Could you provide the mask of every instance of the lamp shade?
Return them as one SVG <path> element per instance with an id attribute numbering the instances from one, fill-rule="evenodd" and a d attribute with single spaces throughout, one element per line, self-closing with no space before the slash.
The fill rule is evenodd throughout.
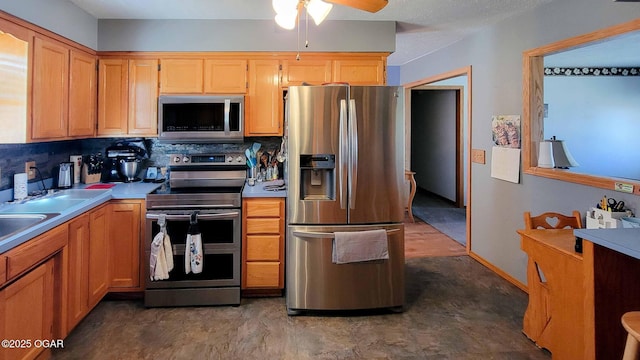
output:
<path id="1" fill-rule="evenodd" d="M 310 14 L 314 21 L 316 25 L 320 25 L 328 15 L 331 10 L 333 6 L 332 4 L 326 3 L 321 0 L 309 0 L 306 4 L 306 8 L 308 13 Z"/>
<path id="2" fill-rule="evenodd" d="M 554 164 L 553 151 L 553 146 L 551 141 L 541 141 L 540 144 L 538 160 L 538 167 L 545 168 L 552 168 L 556 165 Z"/>
<path id="3" fill-rule="evenodd" d="M 580 165 L 577 162 L 573 157 L 567 148 L 566 143 L 562 140 L 556 140 L 554 136 L 551 140 L 547 140 L 552 143 L 553 159 L 555 168 L 561 168 L 566 169 L 570 167 L 575 167 Z"/>
<path id="4" fill-rule="evenodd" d="M 297 11 L 284 11 L 277 14 L 276 14 L 275 18 L 275 22 L 281 27 L 288 30 L 291 30 L 295 28 L 297 15 Z"/>

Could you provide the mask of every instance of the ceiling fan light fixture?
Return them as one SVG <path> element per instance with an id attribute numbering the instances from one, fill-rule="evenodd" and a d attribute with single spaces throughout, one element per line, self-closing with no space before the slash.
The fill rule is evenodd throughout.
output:
<path id="1" fill-rule="evenodd" d="M 305 6 L 308 13 L 313 19 L 316 25 L 320 25 L 325 19 L 327 17 L 333 6 L 333 5 L 325 2 L 321 0 L 309 0 L 305 2 Z"/>
<path id="2" fill-rule="evenodd" d="M 275 17 L 275 22 L 281 27 L 288 30 L 292 30 L 295 28 L 297 15 L 297 11 L 293 10 L 295 11 L 289 11 L 277 13 Z"/>
<path id="3" fill-rule="evenodd" d="M 277 15 L 278 14 L 293 11 L 297 11 L 298 1 L 299 0 L 272 0 L 272 6 Z"/>

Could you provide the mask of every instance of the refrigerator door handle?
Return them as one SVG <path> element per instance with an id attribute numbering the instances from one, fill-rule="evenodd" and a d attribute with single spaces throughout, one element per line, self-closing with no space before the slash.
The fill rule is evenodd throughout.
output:
<path id="1" fill-rule="evenodd" d="M 293 236 L 300 238 L 331 238 L 331 239 L 335 238 L 335 233 L 331 232 L 313 232 L 297 231 L 293 231 Z M 387 235 L 392 235 L 401 230 L 398 229 L 390 229 L 392 230 L 387 230 Z"/>
<path id="2" fill-rule="evenodd" d="M 350 99 L 349 104 L 349 123 L 350 129 L 349 133 L 350 139 L 350 161 L 351 169 L 348 182 L 349 205 L 350 209 L 355 209 L 356 196 L 358 177 L 357 179 L 358 159 L 358 137 L 357 132 L 358 130 L 357 123 L 356 104 L 354 99 Z"/>
<path id="3" fill-rule="evenodd" d="M 340 208 L 345 210 L 345 196 L 344 191 L 345 177 L 344 179 L 346 173 L 348 148 L 347 147 L 348 142 L 346 137 L 347 135 L 347 124 L 346 119 L 347 109 L 346 100 L 342 99 L 344 100 L 340 100 L 339 137 L 339 160 L 340 158 L 339 167 L 339 194 Z"/>

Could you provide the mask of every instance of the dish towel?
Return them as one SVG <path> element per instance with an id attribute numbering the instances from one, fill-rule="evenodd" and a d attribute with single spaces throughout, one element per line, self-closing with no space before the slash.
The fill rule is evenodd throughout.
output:
<path id="1" fill-rule="evenodd" d="M 379 229 L 377 230 L 372 230 L 352 232 L 335 232 L 335 237 L 333 242 L 332 257 L 332 262 L 338 264 L 369 261 L 389 258 L 388 251 L 388 244 L 387 233 L 385 229 Z"/>
<path id="2" fill-rule="evenodd" d="M 168 261 L 166 247 L 166 243 L 168 239 L 168 236 L 166 228 L 166 219 L 161 215 L 158 221 L 158 225 L 160 226 L 160 231 L 154 237 L 151 245 L 150 264 L 150 277 L 152 281 L 161 280 L 165 280 L 169 278 L 168 272 L 173 268 L 173 257 L 169 241 L 169 249 L 171 265 L 171 268 L 168 267 Z"/>
<path id="3" fill-rule="evenodd" d="M 194 212 L 191 216 L 191 219 L 185 246 L 185 273 L 188 274 L 192 272 L 195 274 L 201 273 L 203 268 L 203 254 L 201 236 L 197 223 L 197 213 Z"/>

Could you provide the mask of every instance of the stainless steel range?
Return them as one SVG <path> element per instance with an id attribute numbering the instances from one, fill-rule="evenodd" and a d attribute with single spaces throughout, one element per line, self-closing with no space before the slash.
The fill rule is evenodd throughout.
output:
<path id="1" fill-rule="evenodd" d="M 186 155 L 171 155 L 169 169 L 169 181 L 159 189 L 147 195 L 147 201 L 145 254 L 147 261 L 146 272 L 145 307 L 169 306 L 230 305 L 240 305 L 241 233 L 241 194 L 246 175 L 245 157 L 241 154 L 208 154 Z M 166 231 L 170 238 L 174 267 L 169 273 L 168 280 L 153 280 L 149 264 L 151 253 L 151 242 L 160 231 L 159 219 L 165 219 Z M 201 273 L 185 272 L 185 245 L 190 226 L 195 220 L 201 236 L 203 261 Z"/>

